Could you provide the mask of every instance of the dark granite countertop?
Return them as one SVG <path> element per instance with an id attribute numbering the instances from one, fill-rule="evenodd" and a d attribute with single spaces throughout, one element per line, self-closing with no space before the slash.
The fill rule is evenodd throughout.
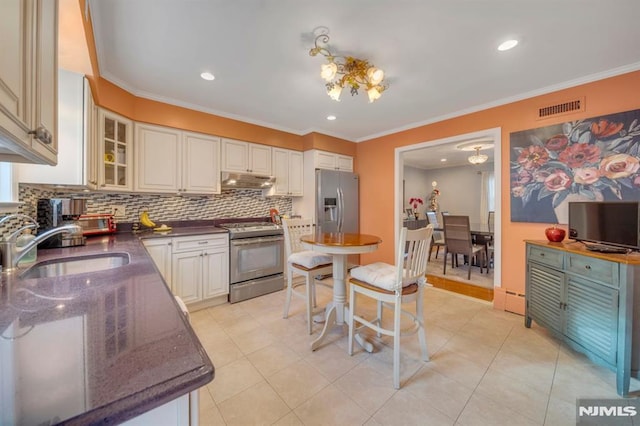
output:
<path id="1" fill-rule="evenodd" d="M 51 278 L 20 279 L 22 271 L 0 277 L 0 424 L 116 424 L 177 398 L 210 382 L 214 376 L 214 367 L 164 281 L 141 243 L 140 238 L 193 235 L 226 231 L 210 226 L 176 229 L 170 234 L 145 233 L 138 235 L 126 233 L 88 238 L 85 246 L 60 249 L 38 250 L 38 262 L 64 257 L 93 255 L 107 252 L 128 253 L 130 261 L 127 265 L 102 271 Z"/>

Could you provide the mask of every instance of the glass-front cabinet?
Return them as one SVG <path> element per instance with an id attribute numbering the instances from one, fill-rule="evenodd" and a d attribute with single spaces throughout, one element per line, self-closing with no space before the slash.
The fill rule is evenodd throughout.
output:
<path id="1" fill-rule="evenodd" d="M 98 128 L 99 152 L 100 157 L 99 162 L 100 166 L 99 171 L 100 189 L 118 190 L 129 191 L 133 189 L 133 175 L 132 171 L 133 149 L 133 122 L 130 120 L 111 112 L 99 109 L 99 124 Z"/>

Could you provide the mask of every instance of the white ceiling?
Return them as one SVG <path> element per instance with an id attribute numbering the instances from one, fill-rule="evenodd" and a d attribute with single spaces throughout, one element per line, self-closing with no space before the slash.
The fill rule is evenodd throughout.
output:
<path id="1" fill-rule="evenodd" d="M 630 71 L 640 69 L 640 0 L 331 0 L 327 1 L 289 0 L 90 0 L 101 76 L 137 95 L 303 135 L 315 131 L 355 141 L 360 141 L 475 110 Z M 329 99 L 319 74 L 322 57 L 309 57 L 314 30 L 322 26 L 329 28 L 331 51 L 367 59 L 384 70 L 389 88 L 378 101 L 369 105 L 365 92 L 352 98 L 345 89 L 340 103 Z M 496 45 L 508 38 L 519 38 L 520 44 L 511 51 L 499 52 Z M 217 78 L 212 82 L 203 81 L 198 74 L 210 70 Z M 325 120 L 330 113 L 338 117 L 334 122 Z"/>

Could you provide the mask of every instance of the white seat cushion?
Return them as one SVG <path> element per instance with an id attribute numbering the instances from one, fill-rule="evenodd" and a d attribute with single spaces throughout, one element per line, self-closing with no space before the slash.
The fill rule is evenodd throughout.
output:
<path id="1" fill-rule="evenodd" d="M 396 267 L 382 262 L 376 262 L 368 265 L 355 268 L 350 271 L 352 277 L 358 280 L 366 282 L 374 286 L 387 290 L 393 291 L 396 287 Z M 414 280 L 415 281 L 403 283 L 403 287 L 413 284 L 418 281 Z"/>
<path id="2" fill-rule="evenodd" d="M 332 256 L 312 251 L 303 251 L 291 254 L 288 259 L 288 262 L 298 264 L 310 269 L 314 268 L 320 265 L 324 265 L 332 263 Z"/>

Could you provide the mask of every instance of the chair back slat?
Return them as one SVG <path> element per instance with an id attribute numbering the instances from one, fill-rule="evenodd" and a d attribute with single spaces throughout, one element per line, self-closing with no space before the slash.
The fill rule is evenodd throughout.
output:
<path id="1" fill-rule="evenodd" d="M 300 240 L 300 236 L 307 235 L 314 233 L 314 226 L 311 219 L 283 219 L 283 225 L 285 244 L 286 257 L 288 258 L 291 254 L 306 250 L 301 241 Z"/>
<path id="2" fill-rule="evenodd" d="M 468 253 L 471 249 L 473 245 L 470 230 L 469 216 L 451 215 L 443 216 L 444 235 L 445 243 L 447 247 L 447 251 L 451 253 Z"/>
<path id="3" fill-rule="evenodd" d="M 422 285 L 426 280 L 425 276 L 427 269 L 428 255 L 433 233 L 433 224 L 426 227 L 415 230 L 409 230 L 405 227 L 401 228 L 400 239 L 398 249 L 398 257 L 396 263 L 396 292 L 401 290 L 403 285 L 417 281 Z"/>
<path id="4" fill-rule="evenodd" d="M 429 224 L 433 225 L 433 228 L 439 228 L 440 226 L 437 217 L 437 213 L 433 211 L 429 211 L 427 212 L 426 213 L 427 219 Z M 433 241 L 443 241 L 444 237 L 442 231 L 433 231 Z"/>

